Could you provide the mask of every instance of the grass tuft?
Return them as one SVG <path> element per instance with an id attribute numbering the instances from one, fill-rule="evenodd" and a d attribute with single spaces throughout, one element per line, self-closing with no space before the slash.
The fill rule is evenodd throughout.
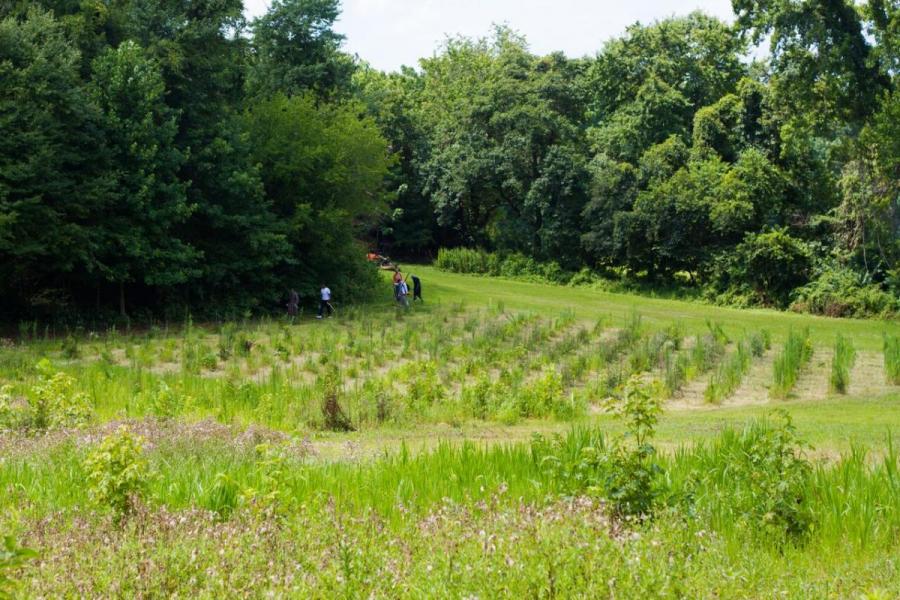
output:
<path id="1" fill-rule="evenodd" d="M 850 376 L 850 372 L 855 363 L 856 355 L 852 342 L 840 334 L 838 334 L 834 349 L 831 368 L 830 383 L 831 390 L 836 393 L 845 394 L 849 386 Z"/>
<path id="2" fill-rule="evenodd" d="M 776 359 L 774 365 L 774 383 L 770 390 L 770 394 L 773 398 L 786 399 L 794 388 L 802 370 L 811 360 L 813 353 L 813 348 L 809 336 L 809 330 L 805 329 L 799 332 L 795 330 L 790 331 L 782 351 Z"/>

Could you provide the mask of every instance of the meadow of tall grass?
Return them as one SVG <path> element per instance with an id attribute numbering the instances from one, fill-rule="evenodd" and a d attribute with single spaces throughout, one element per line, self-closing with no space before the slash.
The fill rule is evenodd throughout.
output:
<path id="1" fill-rule="evenodd" d="M 148 431 L 145 455 L 148 484 L 133 513 L 121 525 L 89 495 L 85 458 L 99 440 L 70 438 L 14 449 L 0 466 L 0 488 L 14 491 L 0 498 L 0 524 L 40 557 L 17 568 L 16 575 L 30 594 L 53 596 L 75 588 L 96 593 L 211 595 L 218 593 L 328 594 L 412 596 L 437 594 L 441 586 L 460 594 L 488 588 L 504 596 L 554 593 L 566 596 L 611 589 L 620 597 L 710 597 L 756 590 L 752 595 L 827 596 L 840 584 L 846 593 L 892 593 L 900 583 L 895 571 L 875 576 L 871 570 L 895 555 L 900 527 L 900 461 L 893 448 L 875 458 L 859 448 L 833 462 L 812 462 L 790 426 L 777 418 L 722 432 L 714 441 L 651 457 L 648 485 L 654 490 L 643 519 L 617 518 L 605 484 L 622 463 L 601 459 L 616 445 L 599 430 L 579 427 L 550 444 L 543 441 L 491 446 L 445 443 L 418 455 L 403 449 L 368 461 L 318 462 L 295 440 L 256 444 L 217 430 Z"/>

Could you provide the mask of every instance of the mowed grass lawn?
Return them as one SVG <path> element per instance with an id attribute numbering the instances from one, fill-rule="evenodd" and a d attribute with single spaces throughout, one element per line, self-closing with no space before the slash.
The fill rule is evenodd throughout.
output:
<path id="1" fill-rule="evenodd" d="M 884 332 L 900 333 L 900 321 L 837 319 L 763 309 L 734 309 L 687 301 L 650 298 L 627 294 L 609 293 L 588 288 L 559 286 L 521 281 L 447 273 L 428 266 L 416 266 L 403 269 L 422 277 L 426 299 L 439 302 L 463 302 L 476 306 L 500 302 L 510 309 L 537 311 L 553 314 L 565 309 L 573 309 L 578 318 L 593 321 L 603 316 L 609 316 L 613 325 L 622 322 L 633 309 L 639 311 L 647 324 L 662 326 L 677 320 L 682 322 L 688 334 L 704 331 L 708 320 L 720 322 L 728 334 L 739 335 L 745 331 L 768 329 L 776 342 L 783 340 L 791 329 L 808 328 L 815 345 L 832 345 L 838 333 L 851 337 L 859 350 L 880 350 Z"/>

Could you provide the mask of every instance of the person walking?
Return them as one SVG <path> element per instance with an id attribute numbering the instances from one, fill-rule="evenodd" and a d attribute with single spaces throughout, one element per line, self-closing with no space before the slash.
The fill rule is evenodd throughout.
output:
<path id="1" fill-rule="evenodd" d="M 409 289 L 406 281 L 401 278 L 401 279 L 398 285 L 398 293 L 397 300 L 400 306 L 404 307 L 406 309 L 410 308 L 408 297 L 409 293 Z"/>
<path id="2" fill-rule="evenodd" d="M 326 312 L 329 318 L 333 315 L 334 309 L 331 304 L 332 292 L 323 282 L 320 287 L 320 302 L 318 314 L 316 318 L 319 319 L 324 319 Z"/>
<path id="3" fill-rule="evenodd" d="M 296 290 L 291 289 L 289 293 L 289 300 L 287 305 L 288 315 L 293 318 L 298 316 L 299 302 L 299 296 Z"/>
<path id="4" fill-rule="evenodd" d="M 403 281 L 403 277 L 401 272 L 397 267 L 394 272 L 393 277 L 394 295 L 395 301 L 400 302 L 400 285 Z"/>

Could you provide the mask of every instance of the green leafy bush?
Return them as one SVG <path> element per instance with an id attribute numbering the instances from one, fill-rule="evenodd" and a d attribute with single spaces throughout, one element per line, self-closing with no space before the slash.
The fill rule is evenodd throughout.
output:
<path id="1" fill-rule="evenodd" d="M 828 264 L 820 268 L 815 278 L 805 285 L 796 289 L 792 294 L 793 302 L 791 306 L 792 310 L 834 317 L 862 317 L 877 316 L 888 317 L 900 314 L 900 297 L 868 280 L 865 275 L 858 273 L 847 267 Z"/>
<path id="2" fill-rule="evenodd" d="M 30 549 L 19 546 L 16 541 L 12 536 L 5 536 L 0 547 L 0 600 L 10 600 L 15 597 L 18 589 L 18 584 L 14 578 L 13 571 L 19 568 L 29 560 L 36 557 L 37 553 Z"/>
<path id="3" fill-rule="evenodd" d="M 770 422 L 756 422 L 739 432 L 727 429 L 712 446 L 699 448 L 694 454 L 691 463 L 682 465 L 690 470 L 683 496 L 693 506 L 693 510 L 709 514 L 720 526 L 746 528 L 764 537 L 781 541 L 788 539 L 800 540 L 811 531 L 814 521 L 810 503 L 810 484 L 813 467 L 803 453 L 804 443 L 799 440 L 789 415 L 781 412 L 781 424 L 776 426 Z"/>
<path id="4" fill-rule="evenodd" d="M 449 272 L 509 277 L 558 284 L 568 284 L 573 278 L 573 273 L 565 270 L 555 261 L 541 262 L 518 253 L 503 255 L 478 249 L 453 248 L 439 250 L 435 265 L 438 269 Z M 584 279 L 583 273 L 580 279 Z"/>
<path id="5" fill-rule="evenodd" d="M 36 429 L 51 429 L 84 425 L 90 420 L 92 412 L 89 400 L 86 394 L 76 391 L 76 383 L 74 378 L 64 372 L 55 372 L 49 360 L 43 358 L 37 365 L 39 379 L 28 396 L 28 412 L 25 416 L 25 424 Z"/>
<path id="6" fill-rule="evenodd" d="M 86 472 L 90 498 L 95 504 L 112 509 L 118 522 L 133 512 L 146 489 L 149 481 L 148 464 L 144 457 L 142 437 L 133 434 L 127 426 L 122 426 L 116 432 L 105 437 L 87 456 L 83 465 Z"/>
<path id="7" fill-rule="evenodd" d="M 457 248 L 446 249 L 439 250 L 435 265 L 438 269 L 450 272 L 460 273 L 497 275 L 501 274 L 499 256 L 479 249 Z"/>
<path id="8" fill-rule="evenodd" d="M 812 265 L 812 253 L 806 243 L 790 235 L 786 229 L 775 229 L 762 233 L 748 233 L 741 243 L 718 260 L 713 270 L 712 285 L 721 294 L 742 295 L 751 297 L 755 303 L 783 308 L 788 305 L 791 293 L 795 288 L 807 282 Z"/>
<path id="9" fill-rule="evenodd" d="M 72 360 L 79 358 L 81 354 L 78 341 L 74 336 L 70 334 L 63 340 L 61 351 L 63 357 Z"/>
<path id="10" fill-rule="evenodd" d="M 758 358 L 771 348 L 771 334 L 766 330 L 762 330 L 759 332 L 755 332 L 750 335 L 747 340 L 749 344 L 750 350 L 753 356 Z"/>
<path id="11" fill-rule="evenodd" d="M 558 436 L 550 440 L 537 434 L 532 441 L 532 454 L 549 478 L 557 483 L 564 492 L 573 494 L 586 493 L 607 499 L 614 514 L 621 519 L 641 521 L 653 517 L 659 499 L 664 495 L 664 474 L 656 459 L 656 450 L 652 443 L 656 425 L 662 410 L 659 398 L 658 384 L 647 385 L 634 375 L 625 386 L 622 400 L 612 403 L 610 410 L 625 423 L 626 435 L 607 444 L 602 435 L 583 431 L 576 431 L 565 439 Z"/>
<path id="12" fill-rule="evenodd" d="M 12 406 L 12 387 L 9 384 L 0 386 L 0 429 L 9 428 L 13 428 L 15 421 L 15 415 Z"/>
<path id="13" fill-rule="evenodd" d="M 284 515 L 293 503 L 293 498 L 287 488 L 287 479 L 288 475 L 286 465 L 287 457 L 282 447 L 270 444 L 261 444 L 256 447 L 256 459 L 254 468 L 255 480 L 255 485 L 246 487 L 240 491 L 239 500 L 252 508 L 255 513 L 261 516 Z M 220 479 L 221 487 L 221 494 L 219 500 L 228 511 L 228 504 L 234 500 L 230 496 L 234 491 L 234 484 L 225 479 Z"/>
<path id="14" fill-rule="evenodd" d="M 691 365 L 696 369 L 697 373 L 705 373 L 712 369 L 719 361 L 725 352 L 725 344 L 716 335 L 710 334 L 699 335 L 695 338 L 695 342 L 691 350 Z"/>

